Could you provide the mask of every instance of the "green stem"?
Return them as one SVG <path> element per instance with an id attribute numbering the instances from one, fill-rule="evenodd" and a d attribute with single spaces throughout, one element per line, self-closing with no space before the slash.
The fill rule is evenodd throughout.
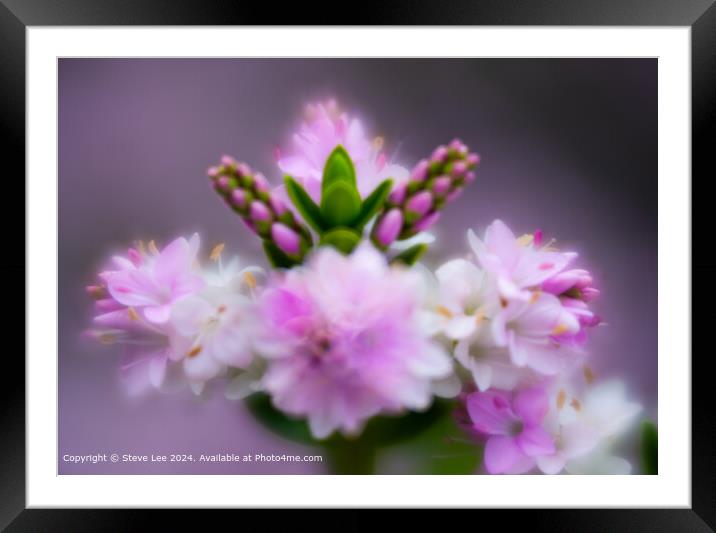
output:
<path id="1" fill-rule="evenodd" d="M 371 442 L 367 442 L 362 439 L 352 440 L 341 439 L 334 442 L 326 448 L 326 453 L 332 473 L 337 474 L 362 475 L 371 474 L 375 474 L 376 458 L 376 448 Z"/>

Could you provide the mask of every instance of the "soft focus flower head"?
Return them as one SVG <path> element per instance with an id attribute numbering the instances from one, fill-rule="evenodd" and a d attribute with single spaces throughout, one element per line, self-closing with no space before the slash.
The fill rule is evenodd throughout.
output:
<path id="1" fill-rule="evenodd" d="M 113 256 L 110 268 L 99 273 L 99 284 L 88 287 L 87 291 L 95 300 L 96 315 L 94 319 L 95 327 L 87 332 L 88 336 L 105 344 L 116 344 L 123 349 L 122 375 L 130 393 L 141 393 L 148 388 L 169 389 L 188 383 L 198 393 L 206 381 L 224 373 L 228 366 L 243 368 L 251 364 L 252 355 L 246 329 L 251 327 L 249 304 L 261 270 L 255 267 L 240 268 L 238 258 L 234 258 L 224 265 L 221 256 L 223 244 L 213 247 L 206 268 L 201 268 L 197 256 L 199 240 L 197 234 L 190 239 L 178 238 L 161 250 L 152 241 L 129 249 L 127 256 Z M 159 304 L 163 305 L 161 315 L 155 308 Z"/>
<path id="2" fill-rule="evenodd" d="M 321 102 L 309 103 L 306 107 L 304 119 L 299 128 L 292 136 L 292 149 L 287 151 L 277 148 L 276 153 L 278 165 L 282 172 L 291 176 L 299 182 L 316 201 L 320 199 L 321 182 L 325 161 L 336 146 L 342 145 L 350 155 L 356 168 L 358 190 L 363 197 L 370 193 L 380 182 L 388 178 L 403 180 L 409 175 L 407 169 L 389 161 L 384 149 L 384 140 L 380 137 L 368 138 L 362 123 L 358 118 L 341 109 L 334 98 Z"/>
<path id="3" fill-rule="evenodd" d="M 538 457 L 555 453 L 555 442 L 543 426 L 543 422 L 548 412 L 548 396 L 543 387 L 533 387 L 513 393 L 499 390 L 471 393 L 467 398 L 467 407 L 474 429 L 486 436 L 484 463 L 489 474 L 514 474 L 527 472 L 535 466 Z"/>
<path id="4" fill-rule="evenodd" d="M 358 433 L 367 419 L 379 413 L 396 413 L 406 409 L 421 410 L 429 406 L 433 396 L 432 382 L 449 376 L 453 368 L 446 353 L 422 332 L 418 318 L 423 290 L 421 275 L 406 270 L 390 267 L 383 256 L 370 245 L 364 244 L 347 257 L 330 248 L 320 248 L 313 253 L 306 266 L 275 276 L 259 300 L 259 315 L 262 331 L 256 350 L 269 360 L 263 385 L 277 407 L 289 414 L 307 417 L 314 436 L 322 438 L 337 430 L 347 434 Z"/>

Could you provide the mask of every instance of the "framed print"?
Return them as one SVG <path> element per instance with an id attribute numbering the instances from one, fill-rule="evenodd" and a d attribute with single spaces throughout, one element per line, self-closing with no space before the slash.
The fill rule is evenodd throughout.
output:
<path id="1" fill-rule="evenodd" d="M 280 507 L 595 508 L 589 518 L 618 531 L 635 519 L 666 529 L 713 525 L 711 429 L 700 396 L 707 371 L 691 353 L 691 233 L 709 225 L 692 223 L 691 173 L 708 169 L 714 104 L 707 73 L 716 62 L 713 39 L 716 9 L 693 1 L 671 19 L 648 10 L 569 15 L 545 1 L 544 21 L 492 13 L 457 2 L 455 14 L 405 22 L 421 26 L 258 27 L 230 17 L 217 27 L 210 9 L 193 22 L 185 5 L 158 26 L 151 8 L 137 20 L 89 18 L 80 10 L 54 15 L 39 3 L 7 5 L 3 83 L 15 174 L 26 174 L 26 263 L 6 271 L 26 274 L 26 343 L 25 390 L 9 390 L 7 433 L 19 443 L 8 454 L 7 523 L 19 530 L 58 527 L 44 508 L 235 508 Z M 570 510 L 564 523 L 585 520 Z M 712 267 L 696 262 L 697 273 Z"/>

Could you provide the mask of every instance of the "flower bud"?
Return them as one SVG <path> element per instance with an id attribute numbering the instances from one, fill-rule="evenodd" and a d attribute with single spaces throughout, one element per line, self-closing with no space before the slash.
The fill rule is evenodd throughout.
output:
<path id="1" fill-rule="evenodd" d="M 420 220 L 413 225 L 413 229 L 418 232 L 426 230 L 439 220 L 441 212 L 435 211 L 425 216 Z"/>
<path id="2" fill-rule="evenodd" d="M 270 220 L 272 216 L 270 211 L 262 202 L 255 200 L 250 204 L 250 217 L 253 222 L 265 222 Z"/>
<path id="3" fill-rule="evenodd" d="M 433 185 L 433 190 L 435 194 L 441 196 L 447 193 L 452 185 L 452 181 L 450 177 L 443 175 L 438 177 L 435 181 Z"/>
<path id="4" fill-rule="evenodd" d="M 427 191 L 422 191 L 411 197 L 406 204 L 406 210 L 417 214 L 421 216 L 428 212 L 431 208 L 433 204 L 433 199 L 431 194 Z"/>
<path id="5" fill-rule="evenodd" d="M 422 160 L 413 168 L 411 175 L 411 180 L 415 182 L 422 182 L 426 179 L 428 174 L 429 162 L 426 160 Z"/>
<path id="6" fill-rule="evenodd" d="M 254 186 L 257 191 L 268 192 L 270 188 L 268 182 L 263 174 L 257 173 L 253 176 L 254 180 Z"/>
<path id="7" fill-rule="evenodd" d="M 242 209 L 247 206 L 247 193 L 242 189 L 236 188 L 231 194 L 231 201 L 234 206 Z"/>
<path id="8" fill-rule="evenodd" d="M 448 156 L 448 148 L 442 145 L 436 148 L 433 152 L 431 156 L 431 162 L 436 163 L 444 163 Z"/>
<path id="9" fill-rule="evenodd" d="M 389 194 L 388 201 L 393 204 L 400 204 L 404 201 L 406 194 L 408 186 L 408 181 L 402 181 L 396 185 L 394 189 Z"/>
<path id="10" fill-rule="evenodd" d="M 387 212 L 384 216 L 379 219 L 373 233 L 374 240 L 380 247 L 386 247 L 396 240 L 402 228 L 403 222 L 403 216 L 401 210 L 394 208 Z"/>
<path id="11" fill-rule="evenodd" d="M 289 256 L 295 256 L 299 255 L 301 250 L 300 243 L 300 237 L 297 233 L 287 226 L 278 222 L 271 225 L 271 238 L 278 248 Z"/>
<path id="12" fill-rule="evenodd" d="M 462 187 L 458 188 L 457 188 L 448 194 L 446 197 L 447 202 L 451 202 L 455 200 L 461 196 L 463 191 Z"/>

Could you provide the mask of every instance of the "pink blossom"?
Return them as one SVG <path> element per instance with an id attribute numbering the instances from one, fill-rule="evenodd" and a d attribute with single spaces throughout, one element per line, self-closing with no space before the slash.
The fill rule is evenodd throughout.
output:
<path id="1" fill-rule="evenodd" d="M 467 396 L 467 408 L 474 430 L 487 437 L 484 454 L 485 469 L 491 474 L 517 474 L 526 472 L 534 468 L 537 458 L 554 454 L 556 449 L 554 440 L 542 425 L 548 411 L 548 394 L 542 387 L 534 387 L 513 393 L 500 390 L 491 390 L 484 392 L 476 392 Z"/>
<path id="2" fill-rule="evenodd" d="M 408 170 L 401 166 L 388 162 L 383 149 L 383 142 L 381 138 L 369 140 L 360 120 L 341 110 L 334 100 L 312 104 L 307 105 L 305 120 L 292 138 L 293 150 L 285 155 L 279 148 L 276 153 L 278 165 L 281 171 L 295 178 L 317 202 L 320 198 L 321 183 L 324 165 L 329 155 L 338 145 L 342 145 L 350 155 L 356 168 L 358 190 L 364 198 L 382 181 L 390 177 L 398 181 L 407 179 Z M 284 193 L 283 188 L 279 186 L 279 194 Z"/>
<path id="3" fill-rule="evenodd" d="M 313 435 L 323 439 L 335 430 L 348 434 L 358 434 L 367 419 L 379 413 L 395 413 L 406 409 L 421 410 L 427 408 L 432 398 L 434 381 L 451 376 L 452 366 L 442 347 L 428 339 L 419 322 L 423 279 L 418 273 L 390 267 L 383 256 L 369 244 L 364 244 L 347 257 L 329 248 L 320 248 L 311 256 L 307 265 L 275 276 L 258 302 L 261 330 L 256 344 L 257 352 L 269 361 L 263 384 L 278 408 L 291 415 L 307 417 Z"/>
<path id="4" fill-rule="evenodd" d="M 520 368 L 526 366 L 542 374 L 552 375 L 564 370 L 575 363 L 577 355 L 559 341 L 564 337 L 577 334 L 580 329 L 580 324 L 573 314 L 563 307 L 559 299 L 553 295 L 535 292 L 529 301 L 512 300 L 492 319 L 491 330 L 494 340 L 497 345 L 508 349 L 512 363 Z"/>
<path id="5" fill-rule="evenodd" d="M 516 238 L 513 232 L 500 220 L 496 220 L 486 230 L 484 240 L 479 239 L 472 230 L 468 232 L 468 240 L 479 263 L 487 271 L 496 274 L 500 291 L 505 298 L 527 300 L 531 297 L 530 288 L 534 288 L 561 271 L 576 257 L 576 253 L 553 251 L 534 246 L 532 239 Z"/>
<path id="6" fill-rule="evenodd" d="M 140 309 L 146 319 L 154 323 L 161 324 L 169 320 L 171 304 L 179 298 L 197 291 L 202 288 L 204 284 L 201 278 L 195 271 L 194 264 L 199 244 L 199 237 L 195 234 L 189 241 L 182 237 L 176 239 L 154 255 L 146 256 L 142 266 L 136 267 L 131 262 L 122 269 L 106 273 L 106 279 L 109 292 L 116 301 L 124 305 Z"/>

